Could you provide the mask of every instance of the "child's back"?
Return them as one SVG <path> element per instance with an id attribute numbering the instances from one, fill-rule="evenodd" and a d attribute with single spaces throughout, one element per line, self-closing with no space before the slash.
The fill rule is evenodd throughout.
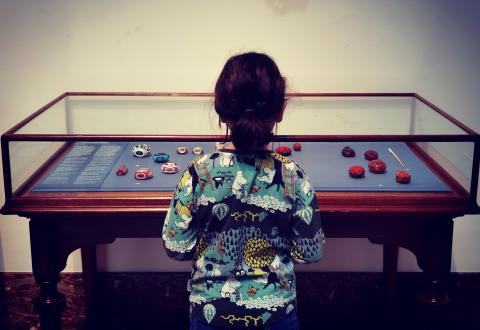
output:
<path id="1" fill-rule="evenodd" d="M 295 313 L 296 301 L 295 280 L 293 262 L 309 263 L 319 260 L 323 254 L 324 236 L 321 228 L 316 197 L 306 174 L 294 161 L 271 151 L 267 147 L 250 150 L 235 148 L 239 143 L 228 148 L 196 158 L 184 173 L 179 183 L 165 221 L 163 237 L 169 256 L 178 260 L 194 260 L 190 289 L 191 317 L 193 322 L 200 322 L 211 326 L 244 327 L 280 324 Z"/>

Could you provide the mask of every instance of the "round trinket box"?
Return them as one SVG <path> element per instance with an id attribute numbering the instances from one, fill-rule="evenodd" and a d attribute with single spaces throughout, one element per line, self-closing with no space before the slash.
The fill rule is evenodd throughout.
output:
<path id="1" fill-rule="evenodd" d="M 356 154 L 354 149 L 348 146 L 345 146 L 342 150 L 341 152 L 343 157 L 355 157 Z"/>
<path id="2" fill-rule="evenodd" d="M 169 160 L 169 155 L 166 153 L 160 152 L 162 153 L 157 153 L 152 156 L 153 161 L 157 163 L 164 163 Z"/>
<path id="3" fill-rule="evenodd" d="M 349 176 L 353 178 L 360 178 L 364 177 L 365 173 L 365 170 L 362 166 L 358 165 L 353 165 L 355 166 L 351 166 L 348 170 Z"/>
<path id="4" fill-rule="evenodd" d="M 167 162 L 162 165 L 162 172 L 166 174 L 173 174 L 178 172 L 178 164 L 174 162 Z"/>
<path id="5" fill-rule="evenodd" d="M 138 145 L 134 145 L 136 146 L 132 147 L 132 152 L 135 157 L 137 157 L 141 158 L 146 157 L 150 155 L 151 149 L 149 145 L 147 144 L 140 144 Z"/>
<path id="6" fill-rule="evenodd" d="M 293 146 L 293 150 L 296 151 L 301 151 L 302 147 L 300 143 L 294 143 Z"/>
<path id="7" fill-rule="evenodd" d="M 149 168 L 139 168 L 137 169 L 136 169 L 134 177 L 138 180 L 145 180 L 153 178 L 153 173 L 151 169 Z"/>
<path id="8" fill-rule="evenodd" d="M 368 163 L 368 167 L 370 171 L 371 172 L 377 174 L 381 174 L 386 172 L 386 167 L 387 169 L 386 163 L 381 160 L 376 159 L 374 160 L 373 160 Z"/>
<path id="9" fill-rule="evenodd" d="M 203 153 L 203 151 L 202 147 L 198 146 L 197 146 L 193 148 L 192 151 L 195 155 L 199 155 Z"/>
<path id="10" fill-rule="evenodd" d="M 364 154 L 365 159 L 369 160 L 369 161 L 373 160 L 378 159 L 378 153 L 376 151 L 372 150 L 367 150 Z"/>
<path id="11" fill-rule="evenodd" d="M 116 171 L 116 175 L 119 176 L 123 176 L 127 174 L 128 173 L 128 169 L 127 165 L 123 164 L 119 166 Z"/>
<path id="12" fill-rule="evenodd" d="M 176 149 L 178 154 L 186 154 L 188 151 L 187 147 L 183 146 L 181 146 Z"/>
<path id="13" fill-rule="evenodd" d="M 400 170 L 396 172 L 396 182 L 403 184 L 407 184 L 411 182 L 411 174 L 405 171 L 400 171 Z"/>
<path id="14" fill-rule="evenodd" d="M 290 147 L 286 146 L 279 146 L 274 150 L 279 154 L 280 154 L 284 156 L 288 156 L 291 155 L 292 149 Z"/>

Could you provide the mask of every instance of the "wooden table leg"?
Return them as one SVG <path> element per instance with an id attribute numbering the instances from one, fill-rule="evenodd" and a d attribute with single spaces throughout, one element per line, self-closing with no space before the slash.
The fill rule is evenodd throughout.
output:
<path id="1" fill-rule="evenodd" d="M 96 286 L 96 245 L 81 248 L 82 264 L 82 269 L 83 281 L 85 297 L 85 302 L 86 324 L 95 323 L 97 309 L 95 304 L 96 300 L 95 298 Z"/>
<path id="2" fill-rule="evenodd" d="M 369 240 L 376 244 L 381 244 L 385 246 L 391 246 L 385 248 L 384 271 L 393 273 L 394 263 L 396 264 L 398 256 L 394 256 L 397 252 L 393 250 L 395 246 L 406 248 L 416 256 L 418 265 L 423 270 L 426 279 L 426 283 L 417 295 L 420 302 L 426 306 L 434 306 L 445 305 L 449 303 L 449 298 L 446 291 L 446 286 L 450 272 L 452 251 L 453 221 L 451 217 L 438 217 L 421 218 L 412 217 L 407 221 L 397 222 L 400 224 L 397 228 L 393 227 L 395 222 L 388 223 L 394 235 L 382 237 L 373 237 Z M 393 279 L 392 275 L 388 275 L 391 279 L 393 284 Z"/>
<path id="3" fill-rule="evenodd" d="M 61 314 L 66 306 L 65 296 L 57 291 L 57 285 L 60 280 L 60 271 L 65 267 L 66 259 L 61 253 L 58 253 L 57 244 L 55 237 L 55 227 L 51 222 L 45 221 L 38 221 L 30 220 L 30 234 L 33 274 L 36 282 L 40 288 L 40 292 L 33 302 L 35 311 L 40 314 L 41 330 L 57 330 L 61 329 Z"/>
<path id="4" fill-rule="evenodd" d="M 446 289 L 449 274 L 450 274 L 452 250 L 453 230 L 453 219 L 440 219 L 426 228 L 429 233 L 423 243 L 423 258 L 419 261 L 419 265 L 425 273 L 427 282 L 425 287 L 418 295 L 419 300 L 426 305 L 444 305 L 448 304 L 450 300 L 447 294 Z"/>
<path id="5" fill-rule="evenodd" d="M 46 217 L 40 216 L 30 219 L 30 229 L 33 273 L 36 281 L 40 288 L 40 293 L 34 302 L 35 309 L 40 315 L 42 330 L 61 329 L 61 315 L 66 306 L 65 297 L 57 291 L 57 284 L 60 278 L 60 273 L 66 266 L 68 255 L 79 248 L 82 248 L 82 258 L 85 286 L 86 312 L 89 319 L 84 323 L 91 329 L 109 329 L 109 326 L 100 326 L 101 312 L 99 312 L 99 306 L 96 282 L 96 244 L 111 244 L 115 239 L 119 226 L 109 226 L 112 222 L 106 221 L 94 221 L 98 230 L 92 229 L 92 226 L 86 226 L 83 216 L 78 218 L 70 215 L 59 215 Z"/>
<path id="6" fill-rule="evenodd" d="M 383 246 L 383 275 L 385 295 L 386 311 L 387 315 L 391 315 L 395 309 L 396 293 L 397 268 L 398 264 L 398 253 L 399 249 L 398 246 L 385 244 Z"/>

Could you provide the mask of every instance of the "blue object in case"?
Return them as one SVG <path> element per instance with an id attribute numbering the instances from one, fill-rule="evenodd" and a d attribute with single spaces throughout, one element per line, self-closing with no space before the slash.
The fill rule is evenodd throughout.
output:
<path id="1" fill-rule="evenodd" d="M 169 159 L 169 155 L 166 153 L 160 152 L 162 153 L 155 153 L 152 157 L 153 161 L 157 163 L 164 163 L 168 161 Z"/>

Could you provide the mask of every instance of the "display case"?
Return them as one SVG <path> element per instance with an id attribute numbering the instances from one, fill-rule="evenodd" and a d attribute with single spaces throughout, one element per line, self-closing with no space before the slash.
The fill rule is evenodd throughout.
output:
<path id="1" fill-rule="evenodd" d="M 69 212 L 76 203 L 84 210 L 94 211 L 105 200 L 105 196 L 111 196 L 110 207 L 118 206 L 120 211 L 140 210 L 143 206 L 160 211 L 165 209 L 181 172 L 196 155 L 189 153 L 180 156 L 175 148 L 184 144 L 189 150 L 198 144 L 206 153 L 215 151 L 215 142 L 225 140 L 225 128 L 219 126 L 211 94 L 129 94 L 65 93 L 4 134 L 2 138 L 2 153 L 6 201 L 3 213 L 38 213 L 48 205 L 56 208 L 57 212 Z M 279 145 L 291 145 L 297 141 L 303 145 L 302 151 L 293 153 L 290 157 L 302 164 L 311 177 L 323 212 L 350 212 L 370 207 L 362 202 L 349 209 L 338 203 L 345 192 L 362 192 L 371 195 L 375 210 L 383 207 L 375 198 L 383 199 L 390 197 L 398 202 L 396 206 L 405 210 L 414 207 L 417 212 L 431 204 L 453 213 L 471 212 L 475 209 L 478 180 L 479 140 L 476 133 L 416 94 L 290 94 L 284 120 L 279 124 L 272 149 Z M 142 143 L 150 144 L 152 154 L 165 151 L 179 167 L 178 173 L 166 175 L 161 172 L 161 164 L 154 163 L 151 157 L 134 157 L 131 148 Z M 373 175 L 368 170 L 368 162 L 363 155 L 368 148 L 376 151 L 388 167 L 384 175 Z M 134 173 L 137 167 L 147 167 L 153 170 L 153 180 L 135 180 Z M 348 168 L 358 164 L 367 171 L 361 180 L 349 177 Z M 401 184 L 395 181 L 396 172 L 400 170 L 411 174 L 410 184 Z M 341 151 L 346 145 L 356 150 L 356 157 L 342 157 Z M 116 169 L 125 163 L 130 171 L 127 176 L 116 176 Z M 400 202 L 399 195 L 409 200 L 403 206 Z M 352 203 L 355 195 L 347 194 Z"/>
<path id="2" fill-rule="evenodd" d="M 58 327 L 64 299 L 57 291 L 58 273 L 65 267 L 66 257 L 77 248 L 91 248 L 100 243 L 111 243 L 116 237 L 160 237 L 163 218 L 181 173 L 196 156 L 191 152 L 194 147 L 202 147 L 204 153 L 210 155 L 216 150 L 216 143 L 228 140 L 225 127 L 221 126 L 213 106 L 213 94 L 204 93 L 70 93 L 60 96 L 2 135 L 1 141 L 5 195 L 4 214 L 16 214 L 30 218 L 33 270 L 41 292 L 35 303 L 46 327 Z M 450 269 L 453 217 L 480 212 L 476 202 L 479 175 L 480 139 L 478 134 L 416 93 L 352 94 L 297 93 L 288 95 L 284 120 L 276 127 L 271 149 L 301 143 L 301 149 L 288 156 L 300 163 L 309 175 L 317 196 L 326 235 L 332 237 L 367 237 L 374 243 L 384 245 L 384 270 L 391 283 L 396 270 L 397 247 L 402 246 L 412 251 L 426 274 L 425 289 L 418 295 L 427 305 L 448 302 L 444 284 Z M 377 174 L 369 170 L 369 163 L 364 154 L 368 150 L 375 150 L 387 169 Z M 178 171 L 162 170 L 162 163 L 155 162 L 152 155 L 166 153 L 171 163 L 176 163 Z M 144 181 L 135 176 L 136 169 L 149 168 L 153 177 Z M 139 157 L 133 154 L 144 143 L 150 147 L 150 155 Z M 359 178 L 352 177 L 351 166 L 361 166 L 367 171 Z M 345 157 L 341 151 L 347 146 L 355 151 L 355 157 Z M 188 152 L 182 155 L 176 151 L 179 146 L 185 146 Z M 398 179 L 399 171 L 410 178 L 406 180 Z M 392 303 L 394 287 L 392 283 L 389 296 Z M 119 171 L 126 171 L 126 175 L 117 175 Z"/>

